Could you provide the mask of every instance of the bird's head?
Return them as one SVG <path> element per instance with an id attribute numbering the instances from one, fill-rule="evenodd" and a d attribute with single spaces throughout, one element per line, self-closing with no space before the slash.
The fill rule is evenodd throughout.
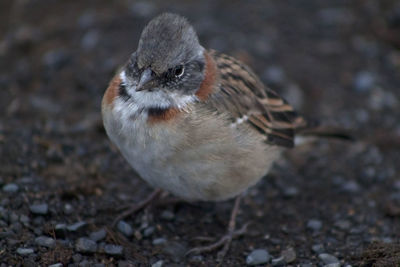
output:
<path id="1" fill-rule="evenodd" d="M 165 13 L 160 15 L 149 22 L 142 32 L 138 46 L 137 51 L 133 53 L 120 75 L 127 96 L 133 99 L 137 104 L 147 108 L 153 107 L 158 108 L 166 108 L 173 107 L 180 108 L 190 102 L 194 102 L 196 98 L 195 94 L 204 79 L 205 60 L 204 49 L 199 43 L 197 35 L 193 28 L 186 19 L 178 15 L 169 13 Z"/>

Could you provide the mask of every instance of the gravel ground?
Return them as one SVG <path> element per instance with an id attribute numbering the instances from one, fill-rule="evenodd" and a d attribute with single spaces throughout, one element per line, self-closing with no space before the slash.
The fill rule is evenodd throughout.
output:
<path id="1" fill-rule="evenodd" d="M 250 65 L 266 83 L 282 94 L 307 117 L 320 119 L 325 124 L 343 127 L 352 131 L 357 138 L 355 142 L 319 140 L 289 151 L 274 167 L 271 173 L 245 196 L 238 218 L 239 226 L 251 221 L 251 226 L 247 234 L 233 242 L 222 266 L 264 265 L 276 266 L 400 266 L 400 74 L 400 3 L 395 0 L 373 0 L 199 1 L 114 1 L 111 6 L 109 1 L 2 0 L 0 6 L 0 266 L 215 266 L 216 253 L 184 257 L 187 250 L 201 243 L 193 238 L 200 236 L 219 236 L 224 233 L 233 201 L 217 203 L 174 204 L 150 208 L 111 227 L 111 222 L 119 213 L 118 207 L 138 202 L 152 191 L 130 168 L 106 137 L 100 117 L 100 101 L 108 82 L 117 68 L 135 49 L 141 29 L 149 19 L 163 11 L 173 11 L 186 16 L 192 21 L 204 46 L 236 56 Z"/>

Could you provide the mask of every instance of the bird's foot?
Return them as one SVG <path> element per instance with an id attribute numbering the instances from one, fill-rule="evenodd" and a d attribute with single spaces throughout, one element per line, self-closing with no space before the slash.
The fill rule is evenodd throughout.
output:
<path id="1" fill-rule="evenodd" d="M 162 191 L 161 189 L 155 189 L 147 198 L 139 202 L 129 206 L 129 208 L 117 216 L 114 220 L 112 224 L 113 227 L 121 220 L 129 216 L 134 214 L 139 211 L 147 207 L 153 201 L 159 197 Z"/>
<path id="2" fill-rule="evenodd" d="M 189 250 L 186 254 L 186 255 L 193 254 L 199 254 L 213 251 L 218 249 L 222 247 L 222 249 L 218 251 L 217 257 L 217 261 L 220 262 L 223 260 L 229 249 L 232 240 L 246 233 L 249 223 L 244 224 L 240 229 L 236 230 L 229 229 L 226 235 L 225 235 L 218 240 L 218 241 L 206 246 L 196 247 Z M 200 238 L 195 238 L 198 240 L 210 240 L 210 238 L 198 237 Z"/>

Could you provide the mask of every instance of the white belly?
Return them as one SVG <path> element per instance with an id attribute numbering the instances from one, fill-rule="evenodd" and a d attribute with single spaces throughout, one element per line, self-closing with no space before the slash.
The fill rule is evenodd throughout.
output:
<path id="1" fill-rule="evenodd" d="M 108 135 L 114 144 L 118 147 L 125 158 L 144 180 L 154 187 L 166 190 L 181 198 L 188 200 L 222 200 L 235 196 L 254 184 L 267 173 L 273 161 L 279 155 L 280 149 L 262 144 L 260 140 L 247 132 L 248 136 L 238 135 L 230 128 L 216 121 L 199 126 L 196 117 L 185 117 L 172 123 L 167 127 L 161 123 L 151 126 L 146 121 L 146 117 L 140 117 L 133 120 L 129 120 L 123 125 L 120 118 L 116 119 L 113 115 L 103 115 L 104 124 Z"/>

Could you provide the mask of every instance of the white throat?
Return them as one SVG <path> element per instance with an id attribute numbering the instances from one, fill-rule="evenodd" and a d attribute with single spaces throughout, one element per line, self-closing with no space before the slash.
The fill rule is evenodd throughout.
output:
<path id="1" fill-rule="evenodd" d="M 128 85 L 127 79 L 125 71 L 122 71 L 120 74 L 121 82 L 126 88 L 130 97 L 132 98 L 133 102 L 130 106 L 139 110 L 151 108 L 158 108 L 162 109 L 173 108 L 177 108 L 181 110 L 185 110 L 188 106 L 190 104 L 198 100 L 198 98 L 194 95 L 181 95 L 177 93 L 173 92 L 165 92 L 160 90 L 156 91 L 136 91 L 134 87 Z"/>

